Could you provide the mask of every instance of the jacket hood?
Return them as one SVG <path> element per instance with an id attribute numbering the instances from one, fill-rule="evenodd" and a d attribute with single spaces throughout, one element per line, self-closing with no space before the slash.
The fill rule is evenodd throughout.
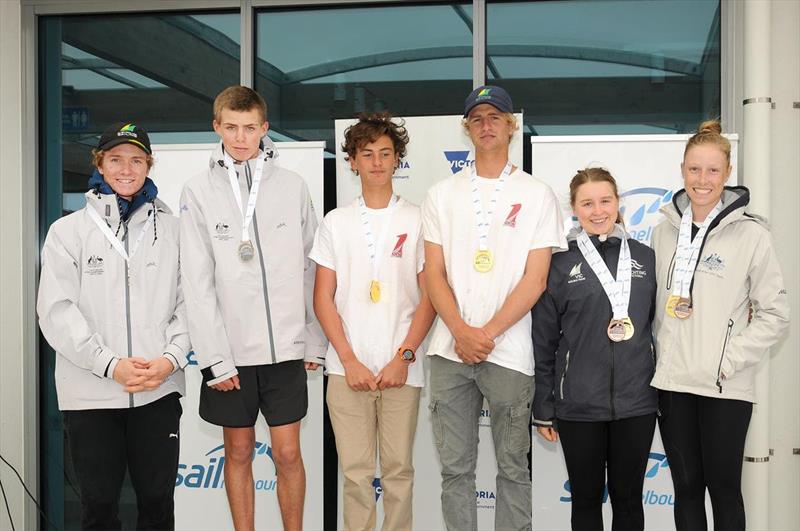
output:
<path id="1" fill-rule="evenodd" d="M 611 233 L 607 235 L 604 239 L 610 239 L 620 240 L 624 237 L 628 239 L 627 233 L 621 224 L 617 223 Z M 570 247 L 574 245 L 577 246 L 577 236 L 584 230 L 579 226 L 571 228 L 567 235 L 567 241 Z M 590 238 L 596 246 L 600 239 L 600 235 L 592 235 Z"/>
<path id="2" fill-rule="evenodd" d="M 267 162 L 274 161 L 278 158 L 279 154 L 274 142 L 268 137 L 268 136 L 264 136 L 261 140 L 259 153 L 257 157 L 263 156 Z M 224 146 L 221 140 L 212 151 L 209 162 L 209 168 L 213 168 L 217 167 L 221 168 L 225 168 L 224 158 Z"/>
<path id="3" fill-rule="evenodd" d="M 120 218 L 126 220 L 135 211 L 141 206 L 147 203 L 153 203 L 157 197 L 158 191 L 156 184 L 148 177 L 146 178 L 143 186 L 130 201 L 120 197 L 116 194 L 104 179 L 96 168 L 88 180 L 88 188 L 97 194 L 108 195 L 115 195 L 116 197 Z"/>
<path id="4" fill-rule="evenodd" d="M 743 186 L 725 186 L 721 198 L 724 207 L 720 214 L 711 224 L 709 228 L 709 233 L 716 227 L 726 225 L 744 219 L 754 220 L 766 226 L 767 220 L 760 216 L 748 213 L 745 210 L 750 200 L 750 194 L 749 189 Z M 686 208 L 690 207 L 690 200 L 684 188 L 674 194 L 672 202 L 662 206 L 659 210 L 674 227 L 679 228 L 682 216 Z"/>

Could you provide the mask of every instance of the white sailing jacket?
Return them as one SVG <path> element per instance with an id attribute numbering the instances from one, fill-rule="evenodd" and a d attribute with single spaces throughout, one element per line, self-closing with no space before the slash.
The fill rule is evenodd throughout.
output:
<path id="1" fill-rule="evenodd" d="M 55 221 L 49 230 L 41 254 L 41 271 L 37 308 L 41 332 L 56 352 L 55 382 L 60 410 L 127 408 L 145 405 L 171 393 L 185 394 L 183 367 L 187 365 L 190 345 L 180 278 L 178 221 L 161 200 L 143 205 L 131 214 L 127 222 L 121 222 L 115 195 L 86 192 L 87 207 Z M 165 355 L 177 369 L 155 390 L 129 394 L 112 377 L 119 358 L 136 356 L 151 359 Z M 90 216 L 87 209 L 94 209 L 118 235 L 127 250 L 145 227 L 148 216 L 155 216 L 135 253 L 128 263 L 114 249 Z"/>
<path id="2" fill-rule="evenodd" d="M 299 175 L 276 165 L 271 159 L 272 152 L 258 154 L 267 158 L 249 235 L 256 254 L 250 261 L 241 261 L 238 251 L 242 234 L 242 213 L 233 196 L 221 142 L 212 154 L 207 170 L 189 180 L 183 190 L 180 203 L 181 247 L 182 271 L 188 311 L 190 333 L 200 369 L 210 368 L 213 378 L 205 383 L 212 385 L 237 374 L 236 367 L 269 364 L 298 359 L 323 363 L 327 342 L 313 311 L 314 263 L 308 259 L 318 222 L 307 186 Z M 251 160 L 236 167 L 242 206 L 246 205 L 256 161 Z"/>

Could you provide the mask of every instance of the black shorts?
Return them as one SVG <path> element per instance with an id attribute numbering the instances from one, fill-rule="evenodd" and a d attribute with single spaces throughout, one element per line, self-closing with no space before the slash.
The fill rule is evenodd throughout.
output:
<path id="1" fill-rule="evenodd" d="M 268 425 L 273 427 L 294 423 L 305 417 L 308 408 L 307 376 L 303 360 L 293 360 L 280 363 L 251 366 L 237 366 L 240 385 L 240 390 L 219 391 L 210 387 L 205 383 L 213 378 L 210 369 L 202 369 L 203 380 L 200 393 L 199 410 L 200 416 L 209 423 L 224 427 L 251 427 L 255 425 L 260 410 L 264 416 Z"/>

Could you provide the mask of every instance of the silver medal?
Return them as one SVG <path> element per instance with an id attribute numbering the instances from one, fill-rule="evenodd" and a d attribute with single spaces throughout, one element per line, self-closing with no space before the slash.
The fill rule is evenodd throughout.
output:
<path id="1" fill-rule="evenodd" d="M 238 247 L 238 251 L 239 257 L 242 262 L 246 262 L 252 260 L 254 256 L 254 247 L 250 241 L 242 241 Z"/>

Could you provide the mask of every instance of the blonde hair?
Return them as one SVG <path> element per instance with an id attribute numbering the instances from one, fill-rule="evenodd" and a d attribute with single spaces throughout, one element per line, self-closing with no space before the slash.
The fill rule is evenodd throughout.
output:
<path id="1" fill-rule="evenodd" d="M 572 177 L 569 185 L 570 191 L 570 205 L 574 207 L 578 189 L 584 184 L 591 182 L 606 182 L 610 184 L 615 197 L 619 202 L 619 195 L 616 181 L 609 171 L 601 167 L 592 167 L 580 170 Z M 618 212 L 616 223 L 624 223 L 621 214 Z"/>
<path id="2" fill-rule="evenodd" d="M 684 160 L 690 148 L 701 145 L 715 145 L 725 156 L 729 165 L 730 163 L 731 146 L 729 140 L 721 135 L 722 129 L 718 119 L 703 121 L 698 127 L 698 131 L 687 141 L 684 153 Z"/>
<path id="3" fill-rule="evenodd" d="M 502 113 L 513 132 L 519 130 L 519 125 L 517 121 L 517 117 L 512 113 Z M 469 128 L 468 117 L 462 117 L 461 123 L 465 133 L 468 134 L 469 132 Z"/>

